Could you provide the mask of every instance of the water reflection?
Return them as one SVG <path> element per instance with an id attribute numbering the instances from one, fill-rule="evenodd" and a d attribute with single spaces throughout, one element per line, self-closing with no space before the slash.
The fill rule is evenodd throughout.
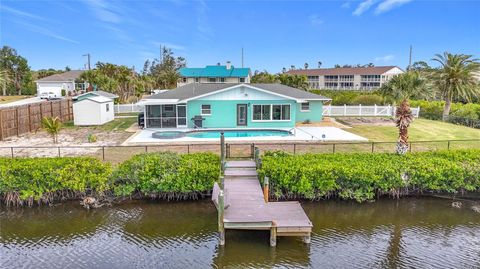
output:
<path id="1" fill-rule="evenodd" d="M 480 268 L 480 214 L 473 211 L 467 205 L 460 209 L 451 207 L 449 200 L 427 198 L 421 199 L 382 200 L 375 203 L 358 204 L 353 202 L 327 201 L 302 204 L 315 226 L 311 245 L 304 245 L 299 238 L 279 238 L 276 248 L 269 248 L 269 232 L 228 231 L 224 248 L 217 245 L 216 212 L 210 201 L 201 201 L 180 203 L 152 202 L 134 202 L 87 211 L 83 209 L 76 203 L 67 203 L 53 207 L 44 207 L 16 209 L 0 208 L 0 268 L 191 268 L 398 268 Z"/>

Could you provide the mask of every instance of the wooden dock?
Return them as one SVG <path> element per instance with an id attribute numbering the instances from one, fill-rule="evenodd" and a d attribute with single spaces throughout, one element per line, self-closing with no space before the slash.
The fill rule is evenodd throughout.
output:
<path id="1" fill-rule="evenodd" d="M 223 184 L 223 190 L 221 184 L 215 184 L 212 195 L 212 199 L 216 206 L 219 214 L 219 222 L 220 244 L 225 244 L 225 230 L 230 229 L 255 230 L 270 230 L 270 246 L 276 246 L 276 237 L 283 236 L 298 236 L 302 237 L 305 243 L 310 243 L 310 237 L 312 229 L 312 224 L 301 206 L 299 202 L 268 202 L 268 194 L 266 199 L 259 182 L 254 161 L 228 161 L 225 165 Z"/>

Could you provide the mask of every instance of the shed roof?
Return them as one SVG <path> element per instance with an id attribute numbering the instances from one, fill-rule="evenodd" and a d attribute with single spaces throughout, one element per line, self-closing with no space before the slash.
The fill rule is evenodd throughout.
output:
<path id="1" fill-rule="evenodd" d="M 102 96 L 88 96 L 88 97 L 81 99 L 78 100 L 74 103 L 78 103 L 83 101 L 88 100 L 98 103 L 105 103 L 112 102 L 114 101 L 110 98 Z"/>
<path id="2" fill-rule="evenodd" d="M 250 73 L 250 68 L 236 68 L 232 65 L 229 69 L 224 65 L 210 65 L 203 68 L 189 68 L 185 67 L 180 69 L 179 72 L 182 77 L 248 77 Z"/>
<path id="3" fill-rule="evenodd" d="M 49 76 L 36 80 L 36 82 L 69 82 L 74 81 L 80 77 L 80 75 L 85 71 L 81 70 L 72 70 L 60 74 L 56 74 Z"/>
<path id="4" fill-rule="evenodd" d="M 106 97 L 111 99 L 115 99 L 119 97 L 118 95 L 104 91 L 100 90 L 96 90 L 96 91 L 87 92 L 83 94 L 74 97 L 71 99 L 78 100 L 84 99 L 86 98 L 93 95 L 96 96 L 101 96 Z"/>
<path id="5" fill-rule="evenodd" d="M 276 95 L 283 96 L 291 99 L 300 100 L 331 100 L 330 98 L 302 90 L 280 84 L 248 84 L 226 83 L 191 83 L 166 92 L 153 95 L 145 98 L 149 100 L 171 100 L 186 101 L 184 100 L 199 98 L 203 96 L 213 94 L 217 92 L 238 86 L 242 86 L 249 87 L 254 89 L 266 91 Z"/>

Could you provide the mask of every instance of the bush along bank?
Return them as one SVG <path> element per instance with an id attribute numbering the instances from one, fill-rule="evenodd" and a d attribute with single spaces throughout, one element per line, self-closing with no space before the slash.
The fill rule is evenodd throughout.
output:
<path id="1" fill-rule="evenodd" d="M 379 196 L 388 195 L 397 198 L 407 195 L 427 193 L 455 193 L 467 191 L 480 191 L 480 150 L 463 150 L 461 151 L 447 151 L 415 153 L 404 155 L 400 155 L 385 153 L 318 154 L 292 155 L 282 152 L 267 152 L 262 158 L 262 166 L 259 172 L 260 181 L 267 175 L 270 185 L 270 197 L 277 199 L 289 199 L 298 198 L 315 200 L 336 197 L 344 199 L 354 199 L 359 202 L 372 200 Z"/>
<path id="2" fill-rule="evenodd" d="M 182 155 L 167 152 L 165 153 L 151 153 L 138 155 L 114 168 L 109 164 L 90 157 L 38 158 L 20 158 L 14 159 L 0 158 L 0 200 L 8 206 L 18 206 L 38 204 L 50 204 L 57 201 L 73 199 L 82 199 L 88 196 L 94 197 L 98 199 L 135 196 L 165 199 L 196 199 L 201 195 L 209 193 L 219 175 L 219 157 L 211 153 L 199 153 Z"/>
<path id="3" fill-rule="evenodd" d="M 113 189 L 116 196 L 126 196 L 137 195 L 170 200 L 174 199 L 178 200 L 183 199 L 195 199 L 205 194 L 209 194 L 219 177 L 219 157 L 212 153 L 198 153 L 181 155 L 169 152 L 164 153 L 144 154 L 135 156 L 121 164 L 112 174 L 113 184 Z"/>
<path id="4" fill-rule="evenodd" d="M 103 196 L 109 188 L 108 182 L 111 171 L 111 166 L 92 158 L 84 157 L 78 157 L 74 158 L 24 158 L 14 159 L 0 158 L 0 199 L 8 206 L 19 206 L 26 205 L 31 206 L 36 202 L 39 204 L 49 204 L 54 201 L 70 199 L 78 199 L 88 195 L 99 196 Z"/>

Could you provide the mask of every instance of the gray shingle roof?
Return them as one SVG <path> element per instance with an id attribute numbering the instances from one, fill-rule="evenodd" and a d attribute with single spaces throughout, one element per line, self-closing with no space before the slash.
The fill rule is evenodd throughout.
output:
<path id="1" fill-rule="evenodd" d="M 41 79 L 36 80 L 36 82 L 55 82 L 74 81 L 76 78 L 77 80 L 84 71 L 82 70 L 71 70 L 73 71 L 68 71 L 60 74 L 56 74 L 49 76 L 45 77 Z"/>
<path id="2" fill-rule="evenodd" d="M 89 92 L 97 95 L 113 99 L 118 98 L 119 96 L 115 94 L 100 90 L 96 90 L 96 91 Z"/>
<path id="3" fill-rule="evenodd" d="M 242 84 L 231 83 L 191 83 L 166 92 L 153 95 L 146 98 L 147 99 L 174 99 L 183 100 L 198 97 L 206 94 L 213 93 L 220 90 Z M 257 84 L 254 83 L 250 84 L 243 84 L 248 87 L 249 86 L 265 90 L 270 92 L 275 93 L 295 99 L 310 100 L 331 100 L 330 98 L 295 88 L 280 84 Z"/>

